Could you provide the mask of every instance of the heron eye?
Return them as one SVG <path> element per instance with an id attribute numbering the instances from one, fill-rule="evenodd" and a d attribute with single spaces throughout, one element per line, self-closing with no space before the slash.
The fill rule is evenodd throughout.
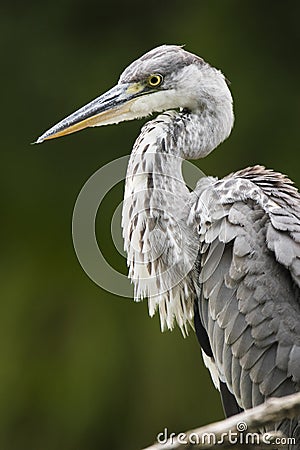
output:
<path id="1" fill-rule="evenodd" d="M 157 87 L 162 83 L 163 79 L 163 77 L 161 75 L 157 74 L 153 74 L 149 76 L 147 82 L 150 87 Z"/>

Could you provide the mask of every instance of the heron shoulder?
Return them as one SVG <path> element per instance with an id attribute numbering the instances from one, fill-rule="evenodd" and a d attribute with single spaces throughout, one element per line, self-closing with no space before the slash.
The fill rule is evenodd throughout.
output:
<path id="1" fill-rule="evenodd" d="M 299 193 L 284 176 L 257 166 L 231 175 L 221 180 L 210 178 L 201 180 L 194 193 L 195 202 L 190 215 L 190 222 L 198 227 L 201 257 L 198 278 L 201 291 L 198 304 L 200 316 L 208 335 L 217 369 L 242 408 L 248 408 L 262 402 L 265 397 L 287 395 L 300 387 L 299 355 L 300 351 L 300 272 L 299 268 L 300 252 Z"/>

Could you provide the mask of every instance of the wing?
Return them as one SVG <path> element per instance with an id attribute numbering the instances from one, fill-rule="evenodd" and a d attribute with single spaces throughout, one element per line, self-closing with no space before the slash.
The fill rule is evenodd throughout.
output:
<path id="1" fill-rule="evenodd" d="M 201 324 L 207 334 L 212 355 L 207 354 L 220 379 L 219 388 L 224 384 L 234 396 L 239 406 L 244 409 L 250 408 L 264 401 L 266 397 L 287 395 L 299 390 L 300 380 L 300 196 L 289 180 L 280 174 L 256 166 L 233 174 L 219 181 L 208 179 L 199 183 L 195 192 L 195 200 L 189 222 L 197 224 L 201 243 L 201 268 L 199 278 L 201 289 L 198 307 Z"/>

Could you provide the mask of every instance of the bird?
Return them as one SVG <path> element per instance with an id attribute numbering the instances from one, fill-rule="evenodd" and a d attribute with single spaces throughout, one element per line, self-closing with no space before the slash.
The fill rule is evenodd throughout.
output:
<path id="1" fill-rule="evenodd" d="M 131 152 L 126 177 L 122 218 L 123 235 L 130 277 L 134 285 L 134 297 L 137 301 L 147 298 L 150 317 L 158 311 L 162 330 L 171 329 L 177 324 L 184 335 L 194 329 L 201 348 L 204 362 L 210 372 L 215 387 L 219 390 L 226 416 L 230 416 L 265 402 L 269 397 L 279 397 L 298 392 L 300 385 L 300 195 L 293 183 L 287 176 L 260 165 L 244 168 L 219 179 L 211 176 L 202 176 L 192 192 L 187 186 L 182 174 L 182 161 L 203 159 L 229 137 L 234 123 L 233 101 L 228 81 L 220 70 L 212 66 L 202 58 L 177 45 L 162 45 L 149 51 L 130 64 L 123 72 L 115 86 L 52 127 L 37 139 L 37 143 L 69 134 L 85 128 L 110 124 L 157 115 L 144 124 Z M 291 448 L 300 450 L 300 418 L 283 420 L 275 426 L 289 437 L 296 437 L 299 443 Z"/>

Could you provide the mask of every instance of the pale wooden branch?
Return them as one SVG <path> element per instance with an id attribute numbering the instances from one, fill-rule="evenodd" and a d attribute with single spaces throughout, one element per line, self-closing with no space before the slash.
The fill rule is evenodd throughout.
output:
<path id="1" fill-rule="evenodd" d="M 187 431 L 184 433 L 180 433 L 171 440 L 170 439 L 165 443 L 156 443 L 151 446 L 143 450 L 155 450 L 194 449 L 198 448 L 205 449 L 234 447 L 235 450 L 242 448 L 244 450 L 248 448 L 268 448 L 275 447 L 265 442 L 260 441 L 258 446 L 251 444 L 233 445 L 231 440 L 228 438 L 228 434 L 243 431 L 239 428 L 239 424 L 245 424 L 246 428 L 245 433 L 257 433 L 257 430 L 265 426 L 269 426 L 286 418 L 292 418 L 300 416 L 300 392 L 286 397 L 268 399 L 265 403 L 239 414 L 218 422 L 192 430 Z M 268 432 L 268 436 L 264 436 L 274 443 L 275 438 L 279 438 L 283 437 L 282 433 L 273 431 L 274 432 Z M 206 436 L 215 436 L 214 442 L 207 442 Z M 281 447 L 276 442 L 276 448 Z"/>

